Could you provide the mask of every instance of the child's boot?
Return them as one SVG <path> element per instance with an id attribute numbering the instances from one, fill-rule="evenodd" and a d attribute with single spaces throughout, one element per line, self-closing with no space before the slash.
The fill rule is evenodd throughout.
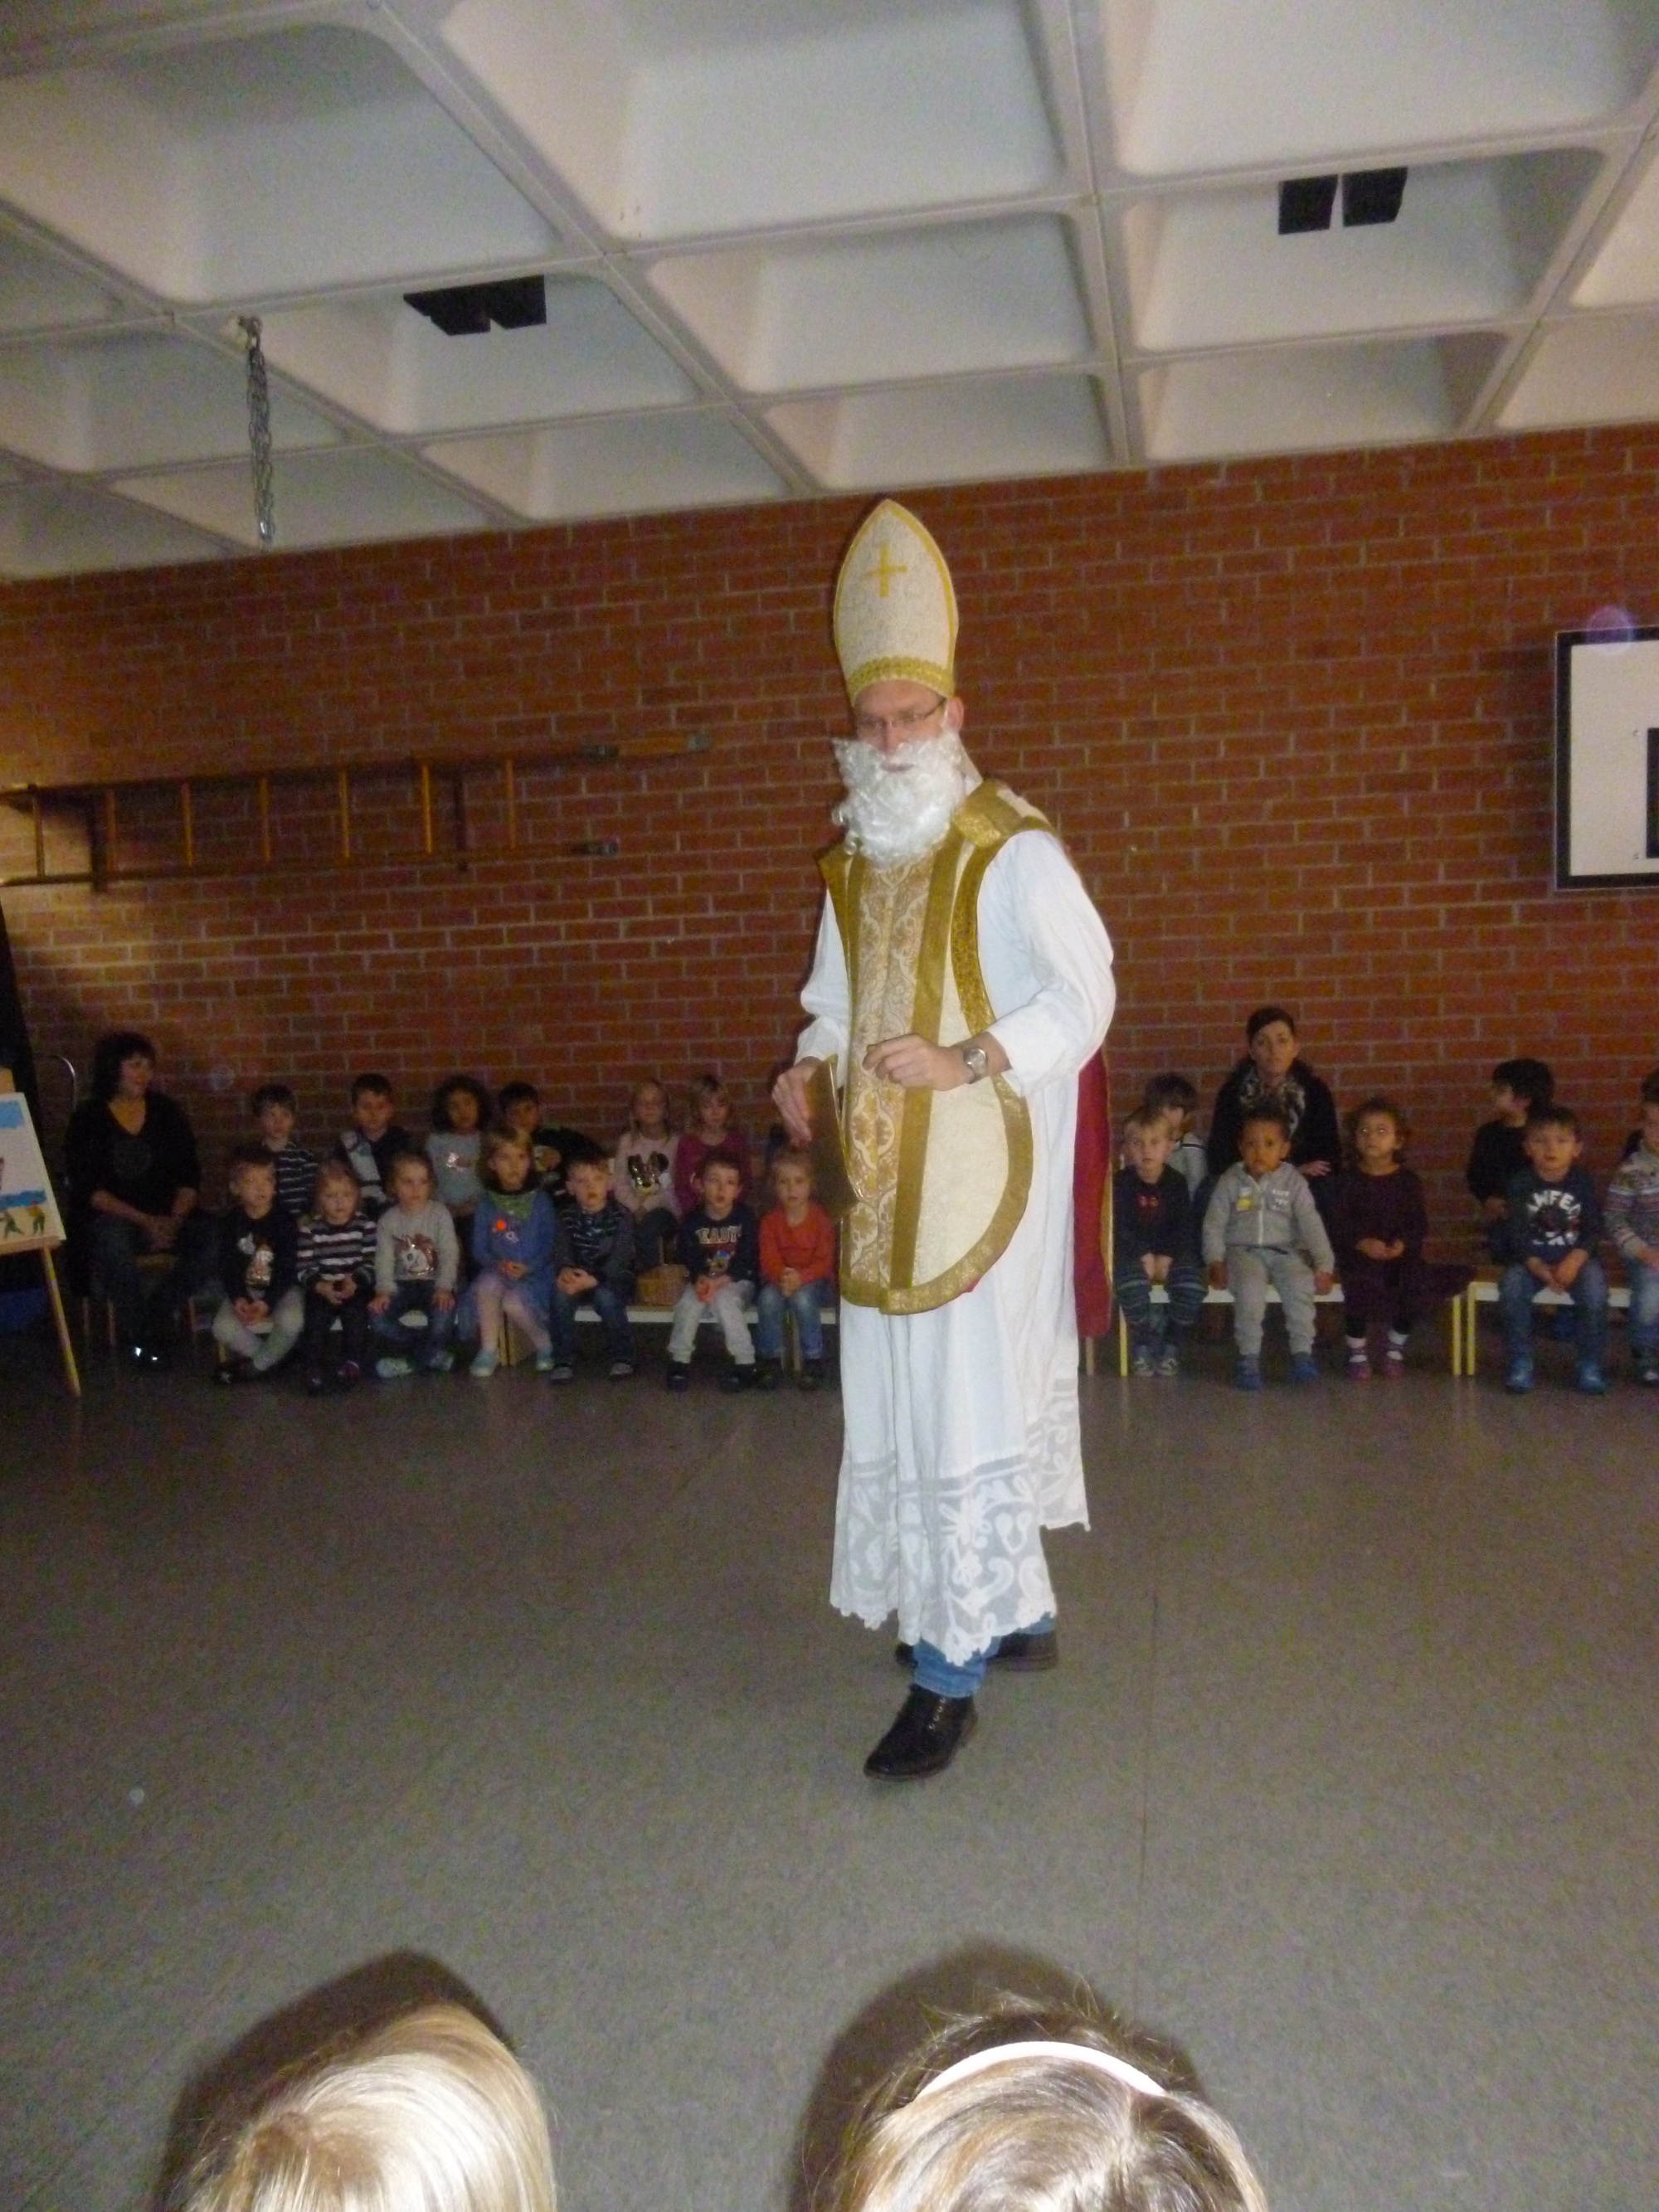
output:
<path id="1" fill-rule="evenodd" d="M 761 1357 L 757 1359 L 754 1373 L 754 1387 L 761 1391 L 769 1393 L 775 1391 L 781 1387 L 782 1380 L 781 1361 L 776 1358 Z"/>
<path id="2" fill-rule="evenodd" d="M 1316 1382 L 1320 1379 L 1320 1371 L 1312 1351 L 1292 1354 L 1290 1364 L 1290 1376 L 1292 1383 L 1305 1384 Z"/>
<path id="3" fill-rule="evenodd" d="M 804 1358 L 798 1379 L 798 1387 L 801 1391 L 810 1393 L 817 1391 L 824 1382 L 824 1364 L 822 1358 Z"/>

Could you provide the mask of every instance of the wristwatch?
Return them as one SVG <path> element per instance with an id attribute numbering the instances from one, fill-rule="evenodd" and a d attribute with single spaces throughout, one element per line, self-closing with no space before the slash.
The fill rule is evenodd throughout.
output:
<path id="1" fill-rule="evenodd" d="M 984 1079 L 989 1073 L 988 1054 L 985 1047 L 978 1043 L 969 1043 L 961 1048 L 961 1058 L 970 1084 Z"/>

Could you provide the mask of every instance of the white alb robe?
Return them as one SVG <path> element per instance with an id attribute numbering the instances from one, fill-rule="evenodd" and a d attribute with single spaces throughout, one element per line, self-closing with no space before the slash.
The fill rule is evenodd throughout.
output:
<path id="1" fill-rule="evenodd" d="M 1040 1530 L 1087 1521 L 1078 1413 L 1078 1343 L 1073 1291 L 1073 1182 L 1078 1073 L 1102 1045 L 1115 1004 L 1111 945 L 1097 913 L 1056 838 L 1034 830 L 1009 839 L 989 864 L 978 896 L 979 957 L 1010 1079 L 1030 1103 L 1034 1154 L 1030 1200 L 1005 1252 L 971 1291 L 931 1311 L 896 1316 L 842 1301 L 839 1323 L 845 1422 L 830 1601 L 873 1627 L 896 1611 L 902 1638 L 932 1643 L 956 1664 L 1054 1607 Z M 834 910 L 827 900 L 803 1004 L 811 1018 L 797 1055 L 830 1060 L 843 1081 L 851 1018 L 847 965 Z"/>

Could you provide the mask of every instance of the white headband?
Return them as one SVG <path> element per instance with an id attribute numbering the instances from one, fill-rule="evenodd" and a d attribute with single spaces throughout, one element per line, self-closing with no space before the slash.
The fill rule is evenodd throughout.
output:
<path id="1" fill-rule="evenodd" d="M 948 2085 L 964 2081 L 992 2067 L 1013 2059 L 1040 2058 L 1073 2062 L 1101 2070 L 1125 2087 L 1143 2095 L 1160 2097 L 1169 2094 L 1161 2084 L 1115 2054 L 1091 2045 L 1053 2040 L 1030 2040 L 997 2045 L 963 2058 L 926 2082 L 913 2103 Z"/>

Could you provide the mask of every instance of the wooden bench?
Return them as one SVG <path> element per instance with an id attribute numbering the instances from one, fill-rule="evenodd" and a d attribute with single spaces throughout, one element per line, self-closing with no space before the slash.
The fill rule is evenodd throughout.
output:
<path id="1" fill-rule="evenodd" d="M 1501 1271 L 1492 1267 L 1476 1271 L 1458 1303 L 1466 1310 L 1462 1332 L 1462 1363 L 1457 1364 L 1455 1357 L 1452 1373 L 1473 1378 L 1477 1374 L 1477 1310 L 1480 1304 L 1498 1303 Z M 1533 1297 L 1533 1305 L 1556 1308 L 1571 1306 L 1570 1294 L 1541 1285 Z M 1609 1284 L 1608 1310 L 1628 1311 L 1631 1291 L 1626 1284 Z"/>
<path id="2" fill-rule="evenodd" d="M 626 1310 L 630 1327 L 669 1328 L 673 1318 L 673 1307 L 631 1304 Z M 501 1364 L 509 1367 L 532 1357 L 532 1347 L 507 1316 L 503 1316 Z M 800 1352 L 793 1314 L 786 1309 L 786 1364 L 794 1371 L 799 1368 Z M 579 1324 L 599 1325 L 601 1317 L 592 1305 L 585 1303 L 576 1308 L 574 1318 Z M 834 1305 L 823 1310 L 820 1320 L 826 1331 L 834 1331 L 837 1323 L 837 1309 Z M 751 1304 L 746 1315 L 751 1331 L 757 1323 L 757 1311 Z M 713 1324 L 713 1315 L 699 1327 Z"/>
<path id="3" fill-rule="evenodd" d="M 1466 1329 L 1463 1296 L 1449 1298 L 1450 1350 L 1450 1371 L 1455 1377 L 1463 1371 L 1466 1335 L 1472 1344 L 1474 1307 L 1470 1305 Z M 1116 1317 L 1120 1376 L 1127 1377 L 1130 1371 L 1130 1340 L 1127 1321 L 1120 1303 Z M 1209 1287 L 1203 1303 L 1207 1306 L 1230 1306 L 1235 1302 L 1231 1289 Z M 1331 1306 L 1343 1304 L 1343 1293 L 1340 1285 L 1326 1293 L 1316 1293 L 1315 1304 Z M 1161 1283 L 1152 1286 L 1152 1303 L 1166 1306 L 1170 1302 L 1166 1288 Z M 1093 1340 L 1085 1340 L 1085 1372 L 1094 1374 Z M 1277 1290 L 1269 1285 L 1266 1294 L 1268 1304 L 1280 1304 Z"/>

